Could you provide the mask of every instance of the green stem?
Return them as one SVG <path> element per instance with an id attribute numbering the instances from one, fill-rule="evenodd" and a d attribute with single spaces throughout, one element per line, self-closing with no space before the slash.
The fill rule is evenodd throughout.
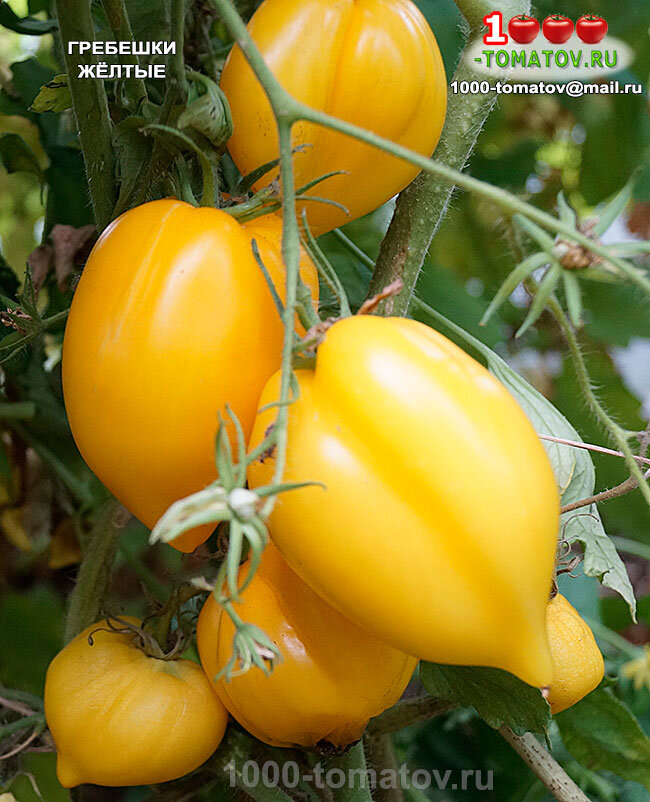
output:
<path id="1" fill-rule="evenodd" d="M 509 727 L 503 726 L 499 731 L 502 736 L 513 748 L 559 802 L 591 802 L 588 798 L 532 733 L 526 733 L 522 736 L 516 735 Z"/>
<path id="2" fill-rule="evenodd" d="M 618 550 L 650 561 L 650 545 L 640 542 L 622 537 L 612 536 L 611 539 L 617 549 Z"/>
<path id="3" fill-rule="evenodd" d="M 116 514 L 119 508 L 115 501 L 111 500 L 98 512 L 94 526 L 84 551 L 75 586 L 70 597 L 64 632 L 64 639 L 67 643 L 87 627 L 97 621 L 100 617 L 122 528 L 116 521 Z"/>
<path id="4" fill-rule="evenodd" d="M 214 758 L 207 766 L 232 789 L 233 782 L 243 792 L 257 802 L 292 802 L 291 798 L 278 787 L 267 787 L 261 782 L 254 785 L 244 782 L 243 767 L 246 762 L 255 758 L 253 753 L 257 745 L 250 737 L 234 728 L 230 727 Z"/>
<path id="5" fill-rule="evenodd" d="M 367 767 L 363 741 L 359 741 L 342 756 L 333 758 L 329 761 L 328 770 L 339 769 L 344 773 L 345 781 L 342 787 L 335 793 L 336 802 L 372 802 L 372 795 L 368 786 Z"/>
<path id="6" fill-rule="evenodd" d="M 124 0 L 101 0 L 111 29 L 117 41 L 133 41 L 134 37 L 128 14 Z M 148 98 L 144 80 L 134 76 L 126 80 L 127 92 L 131 100 L 137 105 Z M 119 58 L 124 63 L 140 66 L 139 59 L 134 55 L 124 55 Z"/>
<path id="7" fill-rule="evenodd" d="M 0 420 L 30 420 L 36 415 L 36 406 L 34 402 L 28 401 L 26 402 L 0 402 Z"/>
<path id="8" fill-rule="evenodd" d="M 368 763 L 377 773 L 378 778 L 382 776 L 382 771 L 391 771 L 396 778 L 398 774 L 398 766 L 393 743 L 390 734 L 370 735 L 366 738 L 367 755 Z M 384 788 L 379 784 L 373 791 L 373 802 L 403 802 L 404 795 L 400 786 Z"/>
<path id="9" fill-rule="evenodd" d="M 44 717 L 43 713 L 38 713 L 33 715 L 24 717 L 4 726 L 0 727 L 0 742 L 12 735 L 24 729 L 44 724 Z"/>
<path id="10" fill-rule="evenodd" d="M 591 410 L 599 422 L 612 439 L 624 456 L 627 467 L 631 474 L 637 481 L 641 492 L 647 502 L 650 506 L 650 488 L 639 465 L 635 455 L 629 444 L 626 431 L 615 422 L 607 412 L 595 393 L 576 334 L 568 318 L 555 298 L 551 297 L 548 303 L 548 307 L 554 316 L 562 331 L 569 348 L 578 384 Z"/>
<path id="11" fill-rule="evenodd" d="M 176 52 L 172 57 L 170 64 L 170 71 L 182 94 L 185 98 L 188 90 L 188 83 L 185 69 L 184 58 L 184 33 L 186 10 L 186 0 L 172 0 L 171 9 L 171 21 L 172 39 L 176 44 Z"/>
<path id="12" fill-rule="evenodd" d="M 68 81 L 84 159 L 96 225 L 100 232 L 110 222 L 116 198 L 114 150 L 112 144 L 112 127 L 109 114 L 108 103 L 103 81 L 96 78 L 79 78 L 80 59 L 92 64 L 92 56 L 68 53 L 68 43 L 72 41 L 94 41 L 94 33 L 89 0 L 54 0 L 57 14 L 68 76 Z"/>
<path id="13" fill-rule="evenodd" d="M 390 733 L 442 714 L 453 709 L 457 706 L 448 701 L 436 698 L 427 694 L 413 699 L 401 700 L 391 707 L 370 721 L 368 727 L 368 733 L 374 736 Z"/>

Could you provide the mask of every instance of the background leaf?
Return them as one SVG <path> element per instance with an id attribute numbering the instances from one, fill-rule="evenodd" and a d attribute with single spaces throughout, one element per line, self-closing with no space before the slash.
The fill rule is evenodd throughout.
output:
<path id="1" fill-rule="evenodd" d="M 496 729 L 506 724 L 517 733 L 531 732 L 546 733 L 550 724 L 550 709 L 539 690 L 528 685 L 510 673 L 494 668 L 442 665 L 424 662 L 420 666 L 420 678 L 427 691 L 433 696 L 454 702 L 462 707 L 472 707 L 485 722 Z"/>

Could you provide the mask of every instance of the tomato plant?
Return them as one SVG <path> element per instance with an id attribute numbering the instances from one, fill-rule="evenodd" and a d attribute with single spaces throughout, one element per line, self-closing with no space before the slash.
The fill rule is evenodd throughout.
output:
<path id="1" fill-rule="evenodd" d="M 522 14 L 512 18 L 508 24 L 508 34 L 513 40 L 521 44 L 526 44 L 534 41 L 538 34 L 540 29 L 539 23 L 535 18 Z"/>
<path id="2" fill-rule="evenodd" d="M 574 28 L 573 22 L 568 17 L 558 14 L 554 14 L 545 19 L 542 26 L 543 33 L 547 40 L 555 44 L 561 44 L 567 41 L 572 35 Z"/>
<path id="3" fill-rule="evenodd" d="M 596 44 L 603 40 L 608 30 L 608 24 L 603 18 L 596 15 L 584 15 L 578 19 L 576 26 L 576 32 L 579 38 L 584 42 L 588 44 Z"/>
<path id="4" fill-rule="evenodd" d="M 524 0 L 304 0 L 13 0 L 0 4 L 0 534 L 0 801 L 5 802 L 209 802 L 234 798 L 270 802 L 412 802 L 415 796 L 455 800 L 635 802 L 650 786 L 650 617 L 647 516 L 650 505 L 648 412 L 650 132 L 647 125 L 648 24 L 646 5 L 600 0 L 596 17 L 576 0 L 538 0 L 533 13 Z M 617 41 L 598 56 L 608 20 Z M 565 49 L 577 18 L 577 36 L 590 47 Z M 498 80 L 506 60 L 516 68 L 507 84 Z M 563 65 L 573 85 L 554 83 Z"/>

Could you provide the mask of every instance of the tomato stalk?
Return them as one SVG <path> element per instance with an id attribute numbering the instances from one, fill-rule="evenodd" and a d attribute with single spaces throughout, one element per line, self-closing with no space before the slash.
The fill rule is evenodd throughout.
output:
<path id="1" fill-rule="evenodd" d="M 79 57 L 68 50 L 64 43 L 63 49 L 68 75 L 68 82 L 81 143 L 96 224 L 100 232 L 110 222 L 116 198 L 114 151 L 112 140 L 112 125 L 103 80 L 96 78 L 79 78 Z M 94 29 L 89 2 L 85 0 L 56 0 L 55 4 L 59 25 L 61 42 L 66 43 L 72 41 L 94 41 Z"/>
<path id="2" fill-rule="evenodd" d="M 108 585 L 112 565 L 125 519 L 120 514 L 121 508 L 111 499 L 98 513 L 91 533 L 85 548 L 75 587 L 70 597 L 64 632 L 64 639 L 67 643 L 88 626 L 95 622 L 100 616 L 104 598 Z"/>
<path id="3" fill-rule="evenodd" d="M 133 41 L 134 37 L 128 14 L 124 0 L 101 0 L 106 16 L 116 41 Z M 136 106 L 148 99 L 146 87 L 144 80 L 134 76 L 126 79 L 126 89 L 129 97 Z M 138 65 L 140 64 L 138 57 L 134 55 L 122 55 L 124 63 Z"/>

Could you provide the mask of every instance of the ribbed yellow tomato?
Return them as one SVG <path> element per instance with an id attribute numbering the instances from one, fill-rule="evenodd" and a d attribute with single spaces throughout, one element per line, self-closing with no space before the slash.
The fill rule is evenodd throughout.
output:
<path id="1" fill-rule="evenodd" d="M 552 669 L 545 629 L 545 614 L 555 557 L 559 503 L 552 469 L 542 446 L 523 411 L 496 378 L 446 338 L 421 323 L 406 319 L 357 316 L 334 323 L 318 349 L 315 371 L 297 371 L 300 397 L 290 406 L 286 482 L 323 482 L 279 496 L 269 522 L 271 536 L 293 569 L 322 596 L 357 623 L 403 651 L 434 662 L 501 667 L 540 687 L 550 682 Z M 249 466 L 249 482 L 254 489 L 271 478 L 275 458 L 266 456 Z M 250 444 L 257 447 L 277 413 L 269 408 L 259 414 Z M 278 375 L 268 383 L 260 400 L 261 407 L 278 398 Z"/>
<path id="2" fill-rule="evenodd" d="M 573 705 L 597 687 L 604 675 L 604 661 L 590 628 L 564 596 L 557 594 L 547 606 L 547 630 L 553 663 L 553 679 L 549 689 L 548 701 L 553 715 Z"/>
<path id="3" fill-rule="evenodd" d="M 206 486 L 216 478 L 214 447 L 219 413 L 229 404 L 241 421 L 246 436 L 250 433 L 260 392 L 267 380 L 279 366 L 283 331 L 269 288 L 252 252 L 251 239 L 257 240 L 260 255 L 281 295 L 284 287 L 284 270 L 280 252 L 281 220 L 272 214 L 242 226 L 226 213 L 212 208 L 196 208 L 176 200 L 161 200 L 142 205 L 121 216 L 104 232 L 90 256 L 73 299 L 63 345 L 63 388 L 72 434 L 87 463 L 119 500 L 150 529 L 171 503 Z M 178 549 L 189 552 L 208 537 L 213 528 L 210 524 L 190 531 L 173 541 Z M 315 299 L 318 295 L 317 271 L 304 254 L 300 270 Z"/>
<path id="4" fill-rule="evenodd" d="M 260 740 L 276 746 L 314 746 L 322 741 L 341 748 L 359 739 L 368 721 L 398 700 L 410 679 L 417 661 L 394 649 L 362 630 L 331 607 L 298 578 L 270 542 L 264 552 L 260 566 L 236 611 L 243 619 L 260 627 L 279 648 L 283 658 L 269 677 L 256 668 L 228 682 L 222 679 L 215 683 L 215 688 L 224 705 L 239 723 Z M 206 673 L 212 680 L 232 655 L 234 628 L 230 619 L 210 596 L 201 611 L 197 632 L 199 652 Z"/>
<path id="5" fill-rule="evenodd" d="M 446 112 L 446 80 L 443 62 L 434 36 L 422 14 L 410 0 L 265 0 L 250 20 L 249 31 L 273 73 L 291 95 L 314 108 L 363 127 L 429 157 L 439 140 Z M 347 171 L 319 183 L 309 194 L 333 200 L 347 208 L 349 215 L 335 206 L 315 201 L 305 204 L 311 228 L 317 235 L 370 212 L 405 187 L 420 172 L 417 168 L 356 140 L 312 124 L 300 123 L 293 128 L 293 146 L 309 145 L 294 157 L 297 188 L 332 171 Z M 237 46 L 228 57 L 220 83 L 230 103 L 235 129 L 228 146 L 238 168 L 245 174 L 278 157 L 277 129 L 267 97 Z M 257 183 L 256 188 L 268 183 L 275 173 L 270 173 Z"/>
<path id="6" fill-rule="evenodd" d="M 57 749 L 57 775 L 64 788 L 89 783 L 110 786 L 127 786 L 165 782 L 183 776 L 198 767 L 215 751 L 225 732 L 227 715 L 200 666 L 189 660 L 165 660 L 148 657 L 133 644 L 132 636 L 108 631 L 106 622 L 99 622 L 81 633 L 54 658 L 47 672 L 45 691 L 46 719 Z"/>

